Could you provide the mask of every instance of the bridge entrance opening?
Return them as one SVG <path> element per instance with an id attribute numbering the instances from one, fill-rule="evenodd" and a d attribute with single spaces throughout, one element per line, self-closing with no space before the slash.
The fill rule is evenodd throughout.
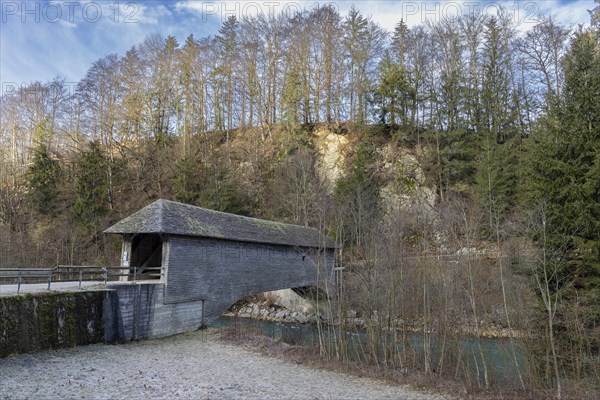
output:
<path id="1" fill-rule="evenodd" d="M 162 253 L 163 241 L 160 234 L 139 234 L 134 237 L 132 241 L 131 248 L 130 276 L 135 276 L 137 280 L 156 280 L 161 279 L 162 271 Z"/>

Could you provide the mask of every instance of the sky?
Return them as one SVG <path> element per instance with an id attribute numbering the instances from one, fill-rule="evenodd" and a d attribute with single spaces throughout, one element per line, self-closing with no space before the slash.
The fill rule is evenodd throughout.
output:
<path id="1" fill-rule="evenodd" d="M 259 13 L 288 13 L 292 15 L 299 10 L 309 10 L 328 4 L 337 8 L 342 16 L 346 15 L 352 4 L 364 15 L 370 17 L 390 32 L 402 18 L 410 26 L 421 24 L 427 19 L 437 20 L 448 15 L 467 14 L 473 11 L 493 14 L 500 4 L 513 13 L 518 29 L 525 31 L 535 23 L 536 18 L 543 15 L 553 15 L 564 24 L 590 24 L 588 10 L 594 7 L 594 0 L 516 0 L 392 1 L 388 0 L 370 1 L 287 1 L 269 0 L 243 1 L 151 0 L 147 1 L 109 0 L 22 1 L 0 0 L 0 78 L 2 95 L 34 81 L 47 82 L 58 75 L 74 86 L 84 75 L 94 61 L 112 53 L 123 55 L 131 46 L 136 45 L 149 34 L 158 32 L 164 36 L 174 35 L 181 44 L 190 33 L 198 38 L 217 34 L 222 22 L 232 15 L 239 17 Z"/>

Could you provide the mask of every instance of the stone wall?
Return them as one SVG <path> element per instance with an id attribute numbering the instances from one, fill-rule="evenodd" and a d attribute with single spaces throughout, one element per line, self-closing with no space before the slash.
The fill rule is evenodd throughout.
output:
<path id="1" fill-rule="evenodd" d="M 0 297 L 0 357 L 5 357 L 11 354 L 37 351 L 47 349 L 70 347 L 105 341 L 105 316 L 104 309 L 106 304 L 110 304 L 115 298 L 115 294 L 105 290 L 96 290 L 81 292 L 44 292 L 21 295 Z"/>

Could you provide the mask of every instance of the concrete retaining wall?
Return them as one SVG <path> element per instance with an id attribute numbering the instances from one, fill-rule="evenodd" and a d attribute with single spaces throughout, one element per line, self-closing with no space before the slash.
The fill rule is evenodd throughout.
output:
<path id="1" fill-rule="evenodd" d="M 86 291 L 84 292 L 45 292 L 21 295 L 0 297 L 0 358 L 16 353 L 23 353 L 55 348 L 69 347 L 105 341 L 105 304 L 109 304 L 115 300 L 117 293 L 105 291 Z"/>
<path id="2" fill-rule="evenodd" d="M 198 329 L 203 323 L 202 315 L 203 301 L 174 304 L 163 304 L 164 296 L 164 284 L 134 284 L 128 283 L 109 285 L 106 289 L 66 292 L 42 292 L 0 297 L 0 357 L 16 354 L 102 342 L 114 342 L 163 337 Z"/>

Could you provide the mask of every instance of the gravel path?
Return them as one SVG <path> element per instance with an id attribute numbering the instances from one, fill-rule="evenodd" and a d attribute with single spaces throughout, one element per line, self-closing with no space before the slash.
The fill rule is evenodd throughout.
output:
<path id="1" fill-rule="evenodd" d="M 129 343 L 122 345 L 108 345 L 100 344 L 19 356 L 0 360 L 0 399 L 164 399 L 168 398 L 195 399 L 407 399 L 423 400 L 442 399 L 438 396 L 415 392 L 403 387 L 391 386 L 375 381 L 317 369 L 255 354 L 235 346 L 219 342 L 214 333 L 201 331 L 163 339 Z"/>

